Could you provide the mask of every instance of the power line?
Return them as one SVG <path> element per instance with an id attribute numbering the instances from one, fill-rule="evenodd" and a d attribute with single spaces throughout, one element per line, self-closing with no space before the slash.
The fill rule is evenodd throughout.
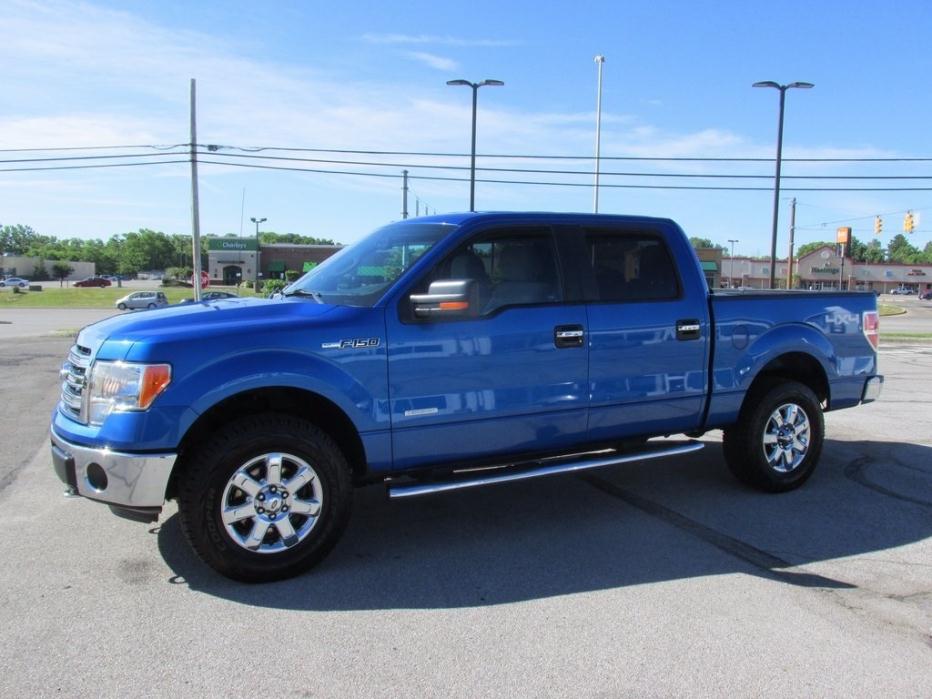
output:
<path id="1" fill-rule="evenodd" d="M 236 158 L 298 162 L 307 162 L 374 167 L 387 167 L 405 169 L 470 170 L 468 166 L 365 161 L 360 161 L 237 154 L 198 151 L 196 155 L 207 155 L 213 157 Z M 608 176 L 629 177 L 739 179 L 773 180 L 773 175 L 702 173 L 668 173 L 603 171 L 601 174 Z M 932 176 L 920 175 L 880 175 L 876 176 L 864 175 L 782 175 L 781 179 L 820 180 L 932 180 Z M 531 174 L 569 175 L 592 176 L 589 170 L 568 170 L 517 168 L 477 167 L 476 171 Z"/>
<path id="2" fill-rule="evenodd" d="M 42 158 L 0 159 L 0 164 L 20 163 L 51 162 L 83 161 L 88 160 L 105 160 L 135 158 L 158 158 L 181 155 L 187 155 L 187 152 L 177 152 L 151 153 L 123 154 L 88 156 L 69 156 Z"/>
<path id="3" fill-rule="evenodd" d="M 200 159 L 199 162 L 230 167 L 249 168 L 286 171 L 387 178 L 398 179 L 403 178 L 400 174 L 293 167 L 217 161 Z M 698 186 L 686 185 L 646 185 L 605 183 L 599 185 L 609 188 L 632 189 L 683 190 L 712 191 L 772 191 L 771 187 Z M 786 191 L 830 192 L 865 191 L 932 191 L 932 187 L 898 188 L 852 188 L 790 187 Z M 475 181 L 490 184 L 505 184 L 576 187 L 592 187 L 591 183 L 556 182 L 548 181 L 488 179 L 483 178 Z M 417 175 L 408 175 L 409 179 L 431 181 L 468 182 L 469 178 Z"/>
<path id="4" fill-rule="evenodd" d="M 397 156 L 428 157 L 469 157 L 468 153 L 418 151 L 340 149 L 276 146 L 234 146 L 211 144 L 194 144 L 199 148 L 208 148 L 212 152 L 222 149 L 238 150 L 245 152 L 260 152 L 265 151 Z M 611 156 L 601 155 L 600 160 L 619 161 L 667 162 L 752 162 L 769 163 L 774 161 L 773 157 L 715 157 L 681 156 Z M 146 149 L 169 150 L 179 148 L 191 148 L 189 142 L 171 145 L 143 144 L 18 148 L 0 149 L 0 153 L 5 152 L 47 152 L 134 149 Z M 932 162 L 932 157 L 918 157 L 907 156 L 899 157 L 782 158 L 783 162 L 822 163 L 862 162 L 869 163 L 920 162 Z M 593 161 L 593 155 L 482 153 L 476 157 L 506 159 L 529 159 Z"/>
<path id="5" fill-rule="evenodd" d="M 38 167 L 2 168 L 0 172 L 20 172 L 43 171 L 86 169 L 93 169 L 123 167 L 144 166 L 156 166 L 177 163 L 189 163 L 188 159 L 182 160 L 157 161 L 153 162 L 137 162 L 127 163 L 127 162 L 103 164 L 81 165 L 48 166 Z"/>
<path id="6" fill-rule="evenodd" d="M 197 152 L 197 154 L 229 159 L 233 157 L 304 162 L 319 162 L 351 166 L 360 165 L 379 167 L 399 167 L 452 170 L 465 170 L 463 166 L 418 165 L 323 159 L 297 158 Z M 208 164 L 259 169 L 389 178 L 394 179 L 401 178 L 399 174 L 331 169 L 281 166 L 211 160 L 201 160 Z M 697 191 L 770 191 L 771 187 L 736 186 L 633 184 L 605 183 L 604 187 L 618 189 L 690 190 Z M 60 162 L 138 158 L 158 158 L 182 155 L 177 152 L 146 154 L 125 154 L 1 160 L 0 163 Z M 33 167 L 0 168 L 0 172 L 40 171 L 121 167 L 180 163 L 188 161 L 175 159 L 155 162 L 101 163 L 90 165 L 61 165 Z M 787 187 L 786 191 L 805 192 L 891 192 L 932 191 L 932 187 Z M 767 176 L 682 173 L 618 173 L 606 172 L 607 176 L 691 178 L 749 178 L 772 179 Z M 591 183 L 585 183 L 483 178 L 476 181 L 489 184 L 502 184 L 577 187 L 590 187 Z M 589 175 L 589 172 L 555 170 L 510 168 L 479 168 L 487 172 L 508 172 L 528 174 L 550 174 Z M 927 176 L 886 176 L 882 177 L 860 176 L 784 176 L 788 179 L 866 179 L 903 179 L 926 180 L 932 178 Z M 466 178 L 419 175 L 410 175 L 411 180 L 465 182 Z M 188 144 L 181 144 L 172 148 L 182 147 Z"/>
<path id="7" fill-rule="evenodd" d="M 213 146 L 218 149 L 232 149 L 250 152 L 270 151 L 327 153 L 365 155 L 399 155 L 421 157 L 470 157 L 469 153 L 430 152 L 418 151 L 389 151 L 266 146 L 247 147 L 233 146 Z M 763 157 L 698 157 L 676 156 L 600 156 L 600 160 L 635 161 L 700 162 L 759 162 L 768 163 L 773 162 L 775 158 Z M 785 158 L 781 161 L 789 162 L 932 162 L 932 157 L 822 158 Z M 515 159 L 580 160 L 592 161 L 595 157 L 588 155 L 501 154 L 478 153 L 477 157 L 488 158 Z M 197 147 L 205 147 L 199 143 Z"/>
<path id="8" fill-rule="evenodd" d="M 48 152 L 71 151 L 106 150 L 137 149 L 141 149 L 145 148 L 150 149 L 166 150 L 183 147 L 189 147 L 190 144 L 160 145 L 147 144 L 147 145 L 88 146 L 33 148 L 20 148 L 0 149 L 0 152 Z"/>

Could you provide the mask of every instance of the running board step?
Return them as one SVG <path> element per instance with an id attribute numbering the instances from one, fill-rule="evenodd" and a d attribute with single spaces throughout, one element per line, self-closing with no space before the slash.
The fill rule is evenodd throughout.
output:
<path id="1" fill-rule="evenodd" d="M 568 460 L 564 457 L 553 458 L 534 462 L 537 466 L 512 465 L 455 471 L 445 480 L 407 484 L 388 485 L 388 494 L 391 499 L 397 499 L 523 480 L 552 475 L 582 471 L 644 460 L 683 455 L 703 449 L 704 443 L 691 440 L 674 446 L 627 453 L 611 452 L 601 452 L 578 455 L 586 458 L 572 458 Z"/>

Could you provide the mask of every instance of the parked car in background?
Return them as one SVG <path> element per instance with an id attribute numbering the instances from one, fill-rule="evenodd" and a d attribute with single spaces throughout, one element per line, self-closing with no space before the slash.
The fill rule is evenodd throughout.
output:
<path id="1" fill-rule="evenodd" d="M 168 306 L 168 301 L 166 296 L 163 292 L 147 291 L 139 291 L 127 295 L 117 300 L 115 305 L 120 310 L 153 309 L 159 307 Z"/>
<path id="2" fill-rule="evenodd" d="M 911 295 L 916 294 L 914 290 L 908 287 L 897 287 L 892 290 L 890 294 L 897 295 Z"/>
<path id="3" fill-rule="evenodd" d="M 107 287 L 111 286 L 111 281 L 103 277 L 88 277 L 73 284 L 74 287 Z"/>
<path id="4" fill-rule="evenodd" d="M 30 281 L 22 278 L 16 277 L 8 277 L 0 281 L 0 287 L 16 287 L 23 288 L 27 287 L 30 283 Z"/>
<path id="5" fill-rule="evenodd" d="M 240 298 L 237 294 L 221 291 L 210 291 L 208 292 L 204 292 L 201 296 L 201 301 L 209 301 L 234 298 Z M 196 301 L 192 298 L 185 298 L 178 303 L 183 304 L 193 303 Z"/>
<path id="6" fill-rule="evenodd" d="M 930 289 L 921 294 L 920 297 L 921 300 L 932 300 L 932 289 Z"/>

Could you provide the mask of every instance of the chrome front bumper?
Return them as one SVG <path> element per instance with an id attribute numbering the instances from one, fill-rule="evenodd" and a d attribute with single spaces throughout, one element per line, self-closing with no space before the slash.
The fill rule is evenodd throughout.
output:
<path id="1" fill-rule="evenodd" d="M 79 495 L 111 505 L 115 512 L 136 518 L 155 519 L 164 502 L 168 482 L 177 454 L 132 454 L 85 447 L 68 442 L 51 430 L 51 448 L 54 468 L 58 477 Z"/>

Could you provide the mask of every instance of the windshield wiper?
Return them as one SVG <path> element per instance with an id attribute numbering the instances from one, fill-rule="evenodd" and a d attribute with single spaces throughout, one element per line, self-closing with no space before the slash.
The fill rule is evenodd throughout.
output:
<path id="1" fill-rule="evenodd" d="M 288 297 L 295 296 L 305 298 L 312 298 L 319 303 L 323 304 L 321 292 L 303 290 L 299 288 L 282 293 L 283 296 Z"/>

